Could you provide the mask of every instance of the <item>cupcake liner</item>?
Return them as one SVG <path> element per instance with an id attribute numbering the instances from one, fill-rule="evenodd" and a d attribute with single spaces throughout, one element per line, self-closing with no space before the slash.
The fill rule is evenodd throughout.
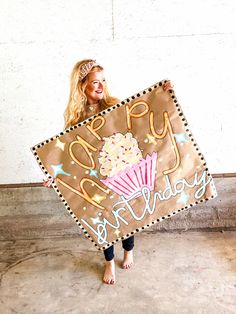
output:
<path id="1" fill-rule="evenodd" d="M 140 162 L 136 164 L 126 168 L 115 175 L 111 177 L 100 181 L 105 185 L 111 190 L 120 195 L 122 195 L 126 198 L 130 198 L 134 194 L 139 191 L 145 186 L 149 188 L 151 192 L 154 188 L 156 169 L 157 153 L 153 152 L 151 156 L 147 154 L 146 158 L 142 158 Z"/>

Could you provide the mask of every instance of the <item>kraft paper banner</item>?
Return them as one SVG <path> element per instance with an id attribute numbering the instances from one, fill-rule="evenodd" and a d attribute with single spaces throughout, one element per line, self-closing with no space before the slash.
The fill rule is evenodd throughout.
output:
<path id="1" fill-rule="evenodd" d="M 173 91 L 163 91 L 162 81 L 86 120 L 33 147 L 32 151 L 47 178 L 54 178 L 53 187 L 56 192 L 75 221 L 83 231 L 86 237 L 92 241 L 97 248 L 103 250 L 111 245 L 182 211 L 216 196 L 216 190 L 212 179 L 203 156 L 190 130 L 186 119 Z"/>

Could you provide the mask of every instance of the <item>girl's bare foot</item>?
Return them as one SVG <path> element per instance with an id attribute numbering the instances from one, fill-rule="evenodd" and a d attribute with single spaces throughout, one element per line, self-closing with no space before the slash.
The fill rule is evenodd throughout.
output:
<path id="1" fill-rule="evenodd" d="M 122 268 L 124 269 L 128 269 L 132 267 L 133 263 L 133 250 L 128 251 L 124 250 L 124 258 L 122 264 Z"/>
<path id="2" fill-rule="evenodd" d="M 114 259 L 110 261 L 106 261 L 105 264 L 105 270 L 103 280 L 104 283 L 109 284 L 115 284 L 115 264 Z"/>

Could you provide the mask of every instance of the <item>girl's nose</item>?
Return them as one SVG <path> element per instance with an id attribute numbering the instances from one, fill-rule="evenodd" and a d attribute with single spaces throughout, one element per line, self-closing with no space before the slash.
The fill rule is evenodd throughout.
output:
<path id="1" fill-rule="evenodd" d="M 99 88 L 103 88 L 104 84 L 101 80 L 99 83 Z"/>

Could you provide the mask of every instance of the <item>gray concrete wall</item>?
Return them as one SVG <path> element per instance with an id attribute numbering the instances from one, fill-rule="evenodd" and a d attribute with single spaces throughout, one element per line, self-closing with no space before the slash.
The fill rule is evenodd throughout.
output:
<path id="1" fill-rule="evenodd" d="M 106 77 L 111 93 L 120 99 L 124 99 L 165 78 L 169 78 L 173 82 L 180 105 L 183 109 L 191 129 L 204 154 L 212 173 L 228 173 L 235 172 L 235 163 L 236 141 L 232 140 L 236 130 L 235 118 L 236 114 L 235 93 L 230 84 L 235 81 L 236 65 L 235 59 L 236 51 L 236 0 L 201 0 L 195 1 L 177 0 L 105 0 L 101 1 L 91 0 L 52 0 L 48 1 L 32 0 L 0 1 L 0 126 L 5 135 L 1 138 L 0 161 L 0 184 L 6 184 L 36 182 L 42 180 L 43 175 L 32 156 L 29 148 L 36 144 L 49 138 L 63 130 L 63 115 L 69 94 L 69 78 L 73 65 L 79 60 L 85 58 L 95 58 L 105 69 Z"/>
<path id="2" fill-rule="evenodd" d="M 0 188 L 0 240 L 43 238 L 50 237 L 80 235 L 80 230 L 63 205 L 54 191 L 43 187 L 24 187 L 20 188 Z M 152 229 L 149 229 L 145 232 L 163 230 L 171 231 L 174 230 L 194 230 L 198 229 L 221 230 L 236 230 L 236 177 L 214 178 L 219 197 L 201 205 L 196 206 L 160 223 L 155 225 Z"/>

